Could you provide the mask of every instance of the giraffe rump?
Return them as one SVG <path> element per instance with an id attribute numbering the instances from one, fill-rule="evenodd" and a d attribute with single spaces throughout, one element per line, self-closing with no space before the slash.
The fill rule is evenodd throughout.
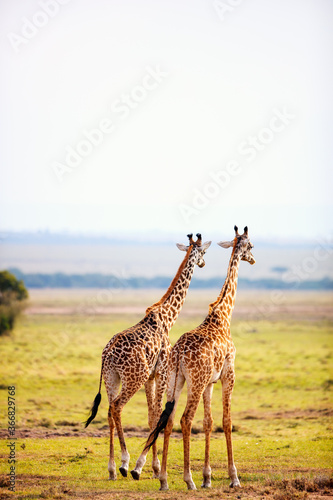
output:
<path id="1" fill-rule="evenodd" d="M 99 392 L 95 398 L 93 405 L 90 412 L 90 415 L 86 422 L 84 422 L 85 426 L 86 429 L 88 426 L 95 417 L 96 417 L 101 400 L 101 393 Z"/>
<path id="2" fill-rule="evenodd" d="M 174 400 L 170 402 L 167 402 L 164 410 L 161 415 L 159 420 L 155 428 L 150 434 L 147 441 L 148 444 L 145 446 L 144 451 L 147 449 L 149 450 L 156 441 L 160 433 L 166 426 L 168 422 L 170 416 L 174 408 L 175 402 L 175 400 Z M 149 444 L 150 439 L 152 439 L 150 443 Z"/>

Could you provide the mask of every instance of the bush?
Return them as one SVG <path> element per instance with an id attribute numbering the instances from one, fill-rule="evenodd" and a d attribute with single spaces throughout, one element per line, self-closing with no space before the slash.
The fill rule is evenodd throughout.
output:
<path id="1" fill-rule="evenodd" d="M 1 271 L 0 274 L 0 335 L 10 331 L 14 328 L 15 322 L 17 318 L 25 306 L 25 301 L 28 297 L 28 293 L 22 280 L 18 280 L 13 274 L 7 271 Z"/>

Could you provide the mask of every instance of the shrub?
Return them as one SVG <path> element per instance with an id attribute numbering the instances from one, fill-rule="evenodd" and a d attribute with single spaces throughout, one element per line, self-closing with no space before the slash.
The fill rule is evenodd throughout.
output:
<path id="1" fill-rule="evenodd" d="M 18 280 L 14 275 L 7 271 L 1 271 L 0 274 L 0 335 L 10 331 L 14 328 L 15 322 L 17 318 L 25 306 L 25 302 L 28 297 L 28 293 L 22 280 Z"/>

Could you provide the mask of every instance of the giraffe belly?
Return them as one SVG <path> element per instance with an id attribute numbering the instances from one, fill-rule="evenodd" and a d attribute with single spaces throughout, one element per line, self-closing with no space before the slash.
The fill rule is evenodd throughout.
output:
<path id="1" fill-rule="evenodd" d="M 213 372 L 211 378 L 209 382 L 211 385 L 211 383 L 215 383 L 220 379 L 222 371 L 222 367 L 220 368 L 221 367 L 215 368 L 214 366 Z"/>
<path id="2" fill-rule="evenodd" d="M 221 377 L 223 367 L 225 358 L 224 352 L 216 352 L 214 361 L 213 365 L 213 369 L 210 381 L 210 383 L 216 383 Z"/>

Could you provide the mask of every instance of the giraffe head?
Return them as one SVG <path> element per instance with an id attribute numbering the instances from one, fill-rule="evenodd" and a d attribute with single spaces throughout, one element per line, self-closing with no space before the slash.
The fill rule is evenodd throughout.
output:
<path id="1" fill-rule="evenodd" d="M 251 251 L 254 246 L 250 241 L 248 234 L 248 227 L 246 226 L 242 235 L 239 234 L 237 226 L 234 226 L 235 234 L 235 238 L 231 241 L 221 242 L 217 243 L 222 247 L 225 248 L 233 247 L 235 252 L 239 252 L 241 256 L 241 260 L 249 262 L 252 266 L 256 262 L 253 256 Z"/>
<path id="2" fill-rule="evenodd" d="M 189 244 L 188 246 L 181 244 L 177 243 L 177 247 L 181 250 L 187 252 L 190 247 L 195 256 L 195 263 L 201 268 L 205 266 L 205 262 L 203 257 L 207 250 L 211 244 L 211 241 L 208 241 L 202 244 L 202 238 L 200 233 L 196 233 L 197 240 L 195 242 L 193 239 L 193 234 L 188 234 L 187 236 L 189 239 Z"/>

